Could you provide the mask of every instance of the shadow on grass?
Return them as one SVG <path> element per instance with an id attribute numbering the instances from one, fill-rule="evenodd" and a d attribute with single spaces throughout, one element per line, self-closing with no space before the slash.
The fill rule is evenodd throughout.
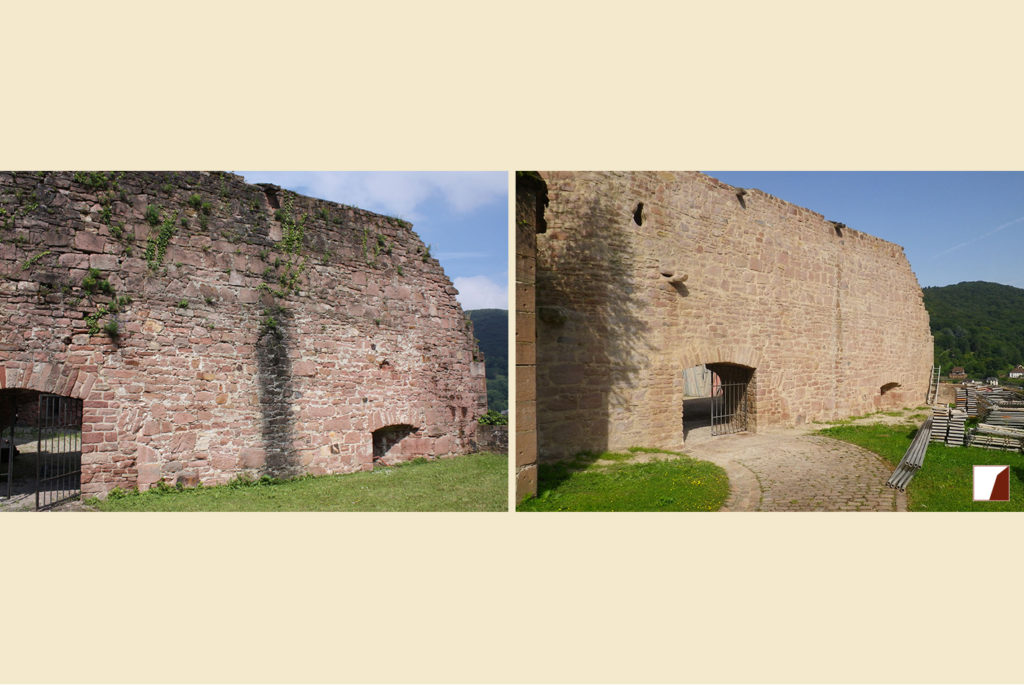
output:
<path id="1" fill-rule="evenodd" d="M 599 461 L 608 461 L 621 462 L 632 458 L 635 454 L 627 453 L 583 451 L 570 458 L 539 463 L 538 484 L 540 492 L 546 489 L 554 490 L 570 478 L 573 474 L 586 471 Z"/>
<path id="2" fill-rule="evenodd" d="M 670 452 L 675 458 L 628 463 L 639 452 L 663 453 L 663 450 L 634 447 L 625 452 L 583 452 L 570 459 L 544 463 L 540 465 L 538 496 L 522 501 L 516 509 L 520 511 L 715 511 L 721 508 L 729 491 L 728 477 L 722 468 L 709 462 L 699 461 L 682 454 Z"/>

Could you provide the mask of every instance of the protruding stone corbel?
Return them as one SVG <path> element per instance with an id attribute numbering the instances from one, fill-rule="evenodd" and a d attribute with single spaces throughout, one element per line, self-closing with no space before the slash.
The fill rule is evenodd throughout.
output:
<path id="1" fill-rule="evenodd" d="M 662 268 L 660 272 L 661 276 L 669 283 L 678 283 L 685 282 L 688 278 L 688 274 L 678 274 L 673 270 Z"/>

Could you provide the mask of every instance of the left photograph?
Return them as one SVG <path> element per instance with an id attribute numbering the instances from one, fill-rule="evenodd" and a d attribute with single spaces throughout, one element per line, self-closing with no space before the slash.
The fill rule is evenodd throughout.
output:
<path id="1" fill-rule="evenodd" d="M 507 510 L 507 435 L 507 174 L 503 172 L 409 172 L 9 171 L 0 176 L 0 511 L 503 511 Z"/>

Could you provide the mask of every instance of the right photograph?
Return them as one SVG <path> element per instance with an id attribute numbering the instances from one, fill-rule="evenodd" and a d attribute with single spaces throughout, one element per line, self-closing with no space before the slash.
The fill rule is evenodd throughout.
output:
<path id="1" fill-rule="evenodd" d="M 1024 511 L 1024 269 L 1024 172 L 517 171 L 516 176 L 516 510 L 520 511 Z"/>

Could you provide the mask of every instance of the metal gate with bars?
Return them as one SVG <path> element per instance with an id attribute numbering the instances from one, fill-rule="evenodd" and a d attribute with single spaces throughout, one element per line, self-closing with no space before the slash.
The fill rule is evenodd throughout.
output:
<path id="1" fill-rule="evenodd" d="M 713 389 L 711 407 L 711 431 L 713 436 L 742 432 L 748 430 L 748 401 L 747 392 L 748 384 L 744 382 L 715 384 Z"/>
<path id="2" fill-rule="evenodd" d="M 34 474 L 29 485 L 34 490 L 36 510 L 49 509 L 78 497 L 81 490 L 81 440 L 83 405 L 81 399 L 42 393 L 38 399 L 38 410 L 35 429 L 35 452 L 24 448 L 32 443 L 25 440 L 24 432 L 32 427 L 17 424 L 17 419 L 0 431 L 0 463 L 0 485 L 8 498 L 12 496 L 12 484 L 15 468 L 15 454 L 19 452 L 16 445 L 18 434 L 22 434 L 22 455 L 31 457 L 34 463 Z M 24 473 L 18 481 L 24 483 Z"/>
<path id="3" fill-rule="evenodd" d="M 40 398 L 38 426 L 38 451 L 36 457 L 36 510 L 50 508 L 79 496 L 81 488 L 81 437 L 83 406 L 82 400 L 63 396 L 43 394 Z"/>

